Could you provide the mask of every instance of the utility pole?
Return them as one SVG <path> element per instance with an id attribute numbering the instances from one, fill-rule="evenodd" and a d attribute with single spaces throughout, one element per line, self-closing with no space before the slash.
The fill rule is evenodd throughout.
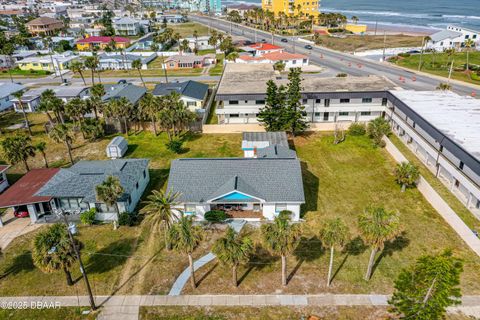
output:
<path id="1" fill-rule="evenodd" d="M 453 69 L 454 60 L 452 59 L 451 65 L 449 70 L 449 74 L 447 83 L 450 84 L 451 77 Z"/>
<path id="2" fill-rule="evenodd" d="M 382 61 L 385 61 L 385 57 L 386 45 L 386 32 L 384 29 L 384 39 L 383 48 Z"/>
<path id="3" fill-rule="evenodd" d="M 168 83 L 167 68 L 167 63 L 166 65 L 164 58 L 163 53 L 162 51 L 161 56 L 162 62 L 164 70 L 164 74 L 166 83 Z"/>
<path id="4" fill-rule="evenodd" d="M 82 261 L 81 258 L 80 251 L 79 253 L 78 248 L 75 244 L 75 242 L 69 226 L 65 211 L 64 212 L 62 208 L 57 210 L 57 215 L 61 215 L 62 216 L 65 223 L 72 247 L 75 253 L 80 265 L 80 270 L 82 274 L 88 292 L 90 305 L 92 310 L 96 310 L 96 306 L 95 303 L 88 278 Z"/>

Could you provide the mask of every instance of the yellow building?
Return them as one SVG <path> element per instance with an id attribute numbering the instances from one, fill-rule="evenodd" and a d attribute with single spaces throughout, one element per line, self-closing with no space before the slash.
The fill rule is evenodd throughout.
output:
<path id="1" fill-rule="evenodd" d="M 78 57 L 70 52 L 68 52 L 61 54 L 55 54 L 50 57 L 50 55 L 39 56 L 29 57 L 19 61 L 15 62 L 19 69 L 28 71 L 29 70 L 41 71 L 58 72 L 58 70 L 64 70 L 68 69 L 71 62 L 78 59 Z"/>
<path id="2" fill-rule="evenodd" d="M 346 24 L 345 29 L 346 30 L 351 32 L 355 34 L 365 34 L 367 31 L 367 25 L 359 24 Z"/>
<path id="3" fill-rule="evenodd" d="M 95 48 L 99 50 L 104 50 L 108 46 L 114 42 L 117 49 L 126 49 L 130 44 L 130 39 L 126 38 L 114 36 L 115 37 L 107 36 L 92 36 L 84 39 L 78 40 L 76 44 L 77 50 L 82 51 L 91 51 Z"/>
<path id="4" fill-rule="evenodd" d="M 304 16 L 318 16 L 320 12 L 319 13 L 320 4 L 320 0 L 306 0 L 262 0 L 262 9 L 271 11 L 277 16 L 282 12 L 288 16 L 299 15 L 300 13 Z"/>

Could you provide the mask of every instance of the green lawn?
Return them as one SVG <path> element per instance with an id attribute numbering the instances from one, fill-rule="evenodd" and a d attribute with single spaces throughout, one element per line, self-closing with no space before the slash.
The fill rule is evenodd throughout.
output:
<path id="1" fill-rule="evenodd" d="M 25 70 L 15 69 L 11 69 L 9 74 L 9 70 L 2 70 L 0 73 L 0 78 L 10 78 L 10 72 L 13 78 L 22 78 L 26 77 L 30 78 L 34 77 L 44 77 L 50 74 L 50 73 L 46 71 Z"/>
<path id="2" fill-rule="evenodd" d="M 347 52 L 362 51 L 377 49 L 380 49 L 384 47 L 384 35 L 349 35 L 343 38 L 328 36 L 320 36 L 318 44 L 329 48 L 335 50 Z M 399 34 L 401 35 L 388 35 L 385 43 L 387 48 L 410 47 L 417 47 L 421 46 L 423 37 L 419 36 L 412 36 Z"/>
<path id="3" fill-rule="evenodd" d="M 42 309 L 24 309 L 20 310 L 4 309 L 0 309 L 0 318 L 6 320 L 34 320 L 39 319 L 62 320 L 66 319 L 71 320 L 93 320 L 98 313 L 91 313 L 87 315 L 83 315 L 82 312 L 90 308 L 84 307 L 80 308 L 76 307 L 60 307 L 62 308 Z"/>
<path id="4" fill-rule="evenodd" d="M 218 76 L 222 75 L 223 72 L 225 55 L 223 53 L 221 54 L 217 54 L 217 64 L 211 68 L 209 70 L 209 75 L 212 76 Z"/>
<path id="5" fill-rule="evenodd" d="M 454 70 L 451 78 L 475 84 L 480 84 L 480 79 L 474 80 L 471 75 L 463 70 L 463 67 L 466 63 L 466 52 L 459 52 L 450 57 L 445 53 L 424 54 L 422 60 L 422 71 L 447 78 L 449 73 L 452 58 L 454 62 Z M 420 55 L 416 54 L 404 58 L 400 57 L 396 63 L 397 65 L 411 69 L 418 70 L 420 59 Z M 480 67 L 480 52 L 470 52 L 470 63 Z"/>
<path id="6" fill-rule="evenodd" d="M 203 36 L 208 35 L 208 27 L 202 24 L 197 23 L 193 22 L 185 22 L 187 23 L 169 24 L 168 23 L 168 27 L 173 29 L 174 32 L 178 32 L 179 33 L 181 37 L 192 37 L 194 31 L 197 31 L 198 35 L 199 36 Z"/>
<path id="7" fill-rule="evenodd" d="M 208 115 L 206 123 L 209 124 L 218 124 L 218 115 L 217 117 L 215 110 L 216 112 L 217 101 L 213 101 L 211 106 L 210 111 Z"/>
<path id="8" fill-rule="evenodd" d="M 459 216 L 471 229 L 480 231 L 480 221 L 458 200 L 438 178 L 429 170 L 427 168 L 415 155 L 404 143 L 402 143 L 398 137 L 392 134 L 389 138 L 408 160 L 410 162 L 418 166 L 422 175 L 429 183 L 441 196 L 448 204 Z"/>

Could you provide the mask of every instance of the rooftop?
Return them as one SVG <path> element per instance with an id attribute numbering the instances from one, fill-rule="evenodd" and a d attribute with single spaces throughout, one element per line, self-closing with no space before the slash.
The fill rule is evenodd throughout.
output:
<path id="1" fill-rule="evenodd" d="M 451 38 L 456 38 L 462 35 L 462 33 L 456 31 L 448 30 L 444 30 L 440 31 L 431 35 L 430 37 L 432 41 L 436 42 Z"/>
<path id="2" fill-rule="evenodd" d="M 1 82 L 0 85 L 0 98 L 8 97 L 9 96 L 14 93 L 24 89 L 26 88 L 23 85 L 15 83 L 7 82 Z"/>
<path id="3" fill-rule="evenodd" d="M 272 50 L 278 50 L 283 49 L 282 47 L 278 46 L 268 43 L 257 43 L 247 46 L 253 49 L 261 51 Z"/>
<path id="4" fill-rule="evenodd" d="M 263 148 L 267 147 L 271 145 L 281 145 L 288 148 L 289 147 L 288 142 L 287 134 L 283 131 L 279 131 L 277 132 L 243 132 L 242 137 L 242 149 L 250 149 L 255 147 L 258 148 Z"/>
<path id="5" fill-rule="evenodd" d="M 480 100 L 466 96 L 461 96 L 455 93 L 448 91 L 400 91 L 389 91 L 398 98 L 421 117 L 477 159 L 480 160 Z"/>
<path id="6" fill-rule="evenodd" d="M 35 19 L 34 19 L 26 23 L 26 25 L 45 25 L 61 23 L 63 24 L 62 21 L 48 17 L 40 17 Z"/>
<path id="7" fill-rule="evenodd" d="M 212 201 L 230 193 L 237 191 L 268 202 L 297 202 L 301 203 L 305 201 L 300 163 L 299 159 L 287 158 L 198 158 L 196 159 L 178 159 L 172 160 L 167 190 L 181 193 L 179 200 L 183 202 L 204 203 L 208 201 Z"/>
<path id="8" fill-rule="evenodd" d="M 303 59 L 305 59 L 309 58 L 305 55 L 299 54 L 294 54 L 286 52 L 273 52 L 269 53 L 263 54 L 263 57 L 269 60 L 275 60 L 279 61 L 284 60 Z"/>
<path id="9" fill-rule="evenodd" d="M 287 84 L 288 80 L 286 75 L 281 75 L 277 72 L 273 70 L 272 64 L 243 64 L 227 63 L 217 91 L 217 95 L 252 94 L 265 94 L 267 86 L 266 81 L 273 80 L 278 84 Z M 302 81 L 303 92 L 311 92 L 320 93 L 348 91 L 353 92 L 378 91 L 384 91 L 394 89 L 394 84 L 382 77 L 377 76 L 355 77 L 351 76 L 342 78 L 342 77 L 325 78 L 321 77 L 305 76 Z"/>
<path id="10" fill-rule="evenodd" d="M 90 37 L 78 40 L 77 43 L 110 43 L 112 40 L 118 43 L 128 43 L 131 41 L 127 38 L 114 36 L 115 37 L 105 36 L 92 36 Z"/>
<path id="11" fill-rule="evenodd" d="M 168 95 L 172 92 L 176 92 L 184 96 L 200 100 L 204 99 L 208 91 L 208 85 L 200 82 L 189 80 L 190 81 L 180 82 L 161 83 L 156 85 L 152 93 L 156 96 L 161 96 Z"/>
<path id="12" fill-rule="evenodd" d="M 60 169 L 56 168 L 45 168 L 43 169 L 33 169 L 28 172 L 13 185 L 0 195 L 0 207 L 3 208 L 41 202 L 49 201 L 52 197 L 48 195 L 42 196 L 36 195 L 36 192 L 42 188 Z"/>
<path id="13" fill-rule="evenodd" d="M 147 91 L 144 87 L 137 86 L 129 83 L 122 83 L 120 84 L 108 84 L 104 85 L 106 93 L 102 98 L 105 101 L 112 99 L 117 99 L 122 97 L 126 97 L 131 103 L 135 105 L 143 96 Z"/>

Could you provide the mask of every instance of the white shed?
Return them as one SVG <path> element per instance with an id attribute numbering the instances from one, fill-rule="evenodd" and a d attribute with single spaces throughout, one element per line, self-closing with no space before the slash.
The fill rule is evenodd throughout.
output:
<path id="1" fill-rule="evenodd" d="M 107 145 L 106 152 L 108 157 L 112 159 L 121 158 L 126 152 L 128 148 L 128 144 L 124 137 L 118 136 L 114 138 L 113 138 L 111 142 Z"/>

